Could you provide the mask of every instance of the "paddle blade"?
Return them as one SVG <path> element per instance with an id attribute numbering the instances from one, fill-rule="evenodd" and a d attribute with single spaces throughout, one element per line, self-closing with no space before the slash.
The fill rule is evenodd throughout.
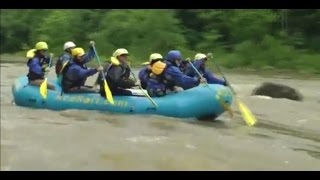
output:
<path id="1" fill-rule="evenodd" d="M 241 114 L 245 121 L 248 126 L 253 126 L 257 121 L 255 117 L 251 112 L 247 106 L 241 102 L 239 101 L 241 100 L 237 100 L 238 104 Z"/>
<path id="2" fill-rule="evenodd" d="M 45 99 L 47 98 L 47 78 L 45 78 L 45 80 L 41 83 L 40 88 L 40 92 L 41 96 Z"/>
<path id="3" fill-rule="evenodd" d="M 107 84 L 106 80 L 104 80 L 104 88 L 107 99 L 111 104 L 114 104 L 113 97 L 111 92 Z"/>

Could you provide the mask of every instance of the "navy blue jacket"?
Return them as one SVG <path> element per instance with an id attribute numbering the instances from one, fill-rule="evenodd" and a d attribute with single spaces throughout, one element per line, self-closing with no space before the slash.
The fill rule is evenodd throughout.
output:
<path id="1" fill-rule="evenodd" d="M 173 88 L 173 86 L 179 86 L 186 90 L 196 86 L 199 85 L 200 82 L 198 78 L 194 77 L 190 77 L 182 73 L 180 69 L 177 67 L 171 64 L 171 62 L 167 61 L 164 62 L 168 65 L 167 66 L 163 73 L 164 77 L 168 81 L 170 87 L 168 88 Z"/>
<path id="2" fill-rule="evenodd" d="M 67 69 L 63 71 L 62 86 L 64 91 L 74 87 L 79 87 L 84 86 L 86 81 L 87 77 L 91 76 L 97 73 L 97 69 L 91 68 L 87 68 L 84 64 L 92 60 L 95 56 L 95 54 L 92 48 L 84 55 L 83 60 L 84 61 L 80 64 L 81 63 L 76 63 L 75 60 L 71 60 L 68 65 Z"/>
<path id="3" fill-rule="evenodd" d="M 193 63 L 193 64 L 195 67 L 200 73 L 205 79 L 206 77 L 207 83 L 212 84 L 217 84 L 226 85 L 226 82 L 215 77 L 212 72 L 210 72 L 206 67 L 205 69 L 204 62 L 201 60 L 195 60 Z M 190 64 L 188 64 L 185 73 L 186 75 L 192 77 L 198 77 L 198 75 L 196 71 L 194 69 Z"/>
<path id="4" fill-rule="evenodd" d="M 44 79 L 45 71 L 46 67 L 50 66 L 49 65 L 50 59 L 47 57 L 42 57 L 36 56 L 28 60 L 27 66 L 29 67 L 29 72 L 27 76 L 28 76 L 29 80 Z M 51 65 L 52 67 L 52 64 Z"/>
<path id="5" fill-rule="evenodd" d="M 149 70 L 147 66 L 143 68 L 139 71 L 139 72 L 138 76 L 140 80 L 141 85 L 143 89 L 146 89 L 149 76 L 149 72 L 150 74 L 151 70 Z"/>

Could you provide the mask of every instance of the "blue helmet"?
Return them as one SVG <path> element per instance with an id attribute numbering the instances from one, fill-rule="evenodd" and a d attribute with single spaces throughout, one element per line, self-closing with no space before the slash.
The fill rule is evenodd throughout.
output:
<path id="1" fill-rule="evenodd" d="M 176 50 L 172 50 L 168 52 L 166 59 L 167 60 L 170 62 L 172 62 L 176 59 L 182 59 L 182 56 L 180 51 Z"/>

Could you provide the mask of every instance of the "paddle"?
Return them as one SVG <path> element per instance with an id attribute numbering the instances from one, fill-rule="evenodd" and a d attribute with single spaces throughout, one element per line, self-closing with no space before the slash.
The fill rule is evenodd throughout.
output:
<path id="1" fill-rule="evenodd" d="M 154 100 L 149 96 L 149 94 L 145 92 L 141 85 L 139 83 L 139 87 L 144 94 L 152 103 L 155 107 L 156 109 L 158 106 Z M 137 80 L 134 74 L 131 69 L 130 65 L 128 63 L 128 66 L 133 77 L 136 82 Z"/>
<path id="2" fill-rule="evenodd" d="M 102 77 L 103 77 L 104 84 L 104 88 L 106 96 L 106 99 L 112 104 L 114 104 L 113 97 L 109 87 L 107 83 L 104 75 L 103 70 L 100 71 Z M 95 47 L 94 44 L 92 46 L 94 51 L 97 58 L 97 63 L 98 61 L 99 66 L 101 66 L 101 63 Z"/>
<path id="3" fill-rule="evenodd" d="M 200 78 L 204 78 L 203 77 L 197 69 L 190 60 L 188 61 L 189 63 L 199 76 Z M 206 81 L 205 84 L 208 88 L 209 86 L 207 82 Z"/>
<path id="4" fill-rule="evenodd" d="M 48 98 L 47 97 L 47 90 L 48 92 L 47 87 L 47 76 L 50 70 L 49 68 L 49 70 L 46 74 L 45 72 L 45 80 L 41 83 L 40 88 L 40 94 L 43 98 L 44 99 Z M 53 57 L 53 53 L 50 53 L 49 67 L 50 69 Z"/>
<path id="5" fill-rule="evenodd" d="M 219 100 L 223 108 L 228 111 L 228 112 L 232 119 L 233 115 L 233 112 L 227 104 L 226 106 L 226 103 L 222 101 Z M 190 60 L 188 61 L 189 63 L 196 72 L 200 78 L 204 78 L 203 77 L 197 69 Z M 207 82 L 205 82 L 206 87 L 210 88 L 211 89 Z"/>
<path id="6" fill-rule="evenodd" d="M 222 71 L 219 65 L 214 62 L 216 61 L 213 61 L 213 62 L 217 68 L 219 72 L 220 72 L 227 84 L 230 88 L 232 92 L 234 97 L 235 97 L 237 103 L 242 116 L 248 126 L 253 126 L 257 121 L 255 117 L 251 112 L 247 106 L 242 102 L 240 100 L 236 95 L 236 93 L 234 89 L 233 89 L 231 85 L 227 80 Z M 210 56 L 212 59 L 212 54 L 210 53 L 208 53 L 208 57 Z"/>

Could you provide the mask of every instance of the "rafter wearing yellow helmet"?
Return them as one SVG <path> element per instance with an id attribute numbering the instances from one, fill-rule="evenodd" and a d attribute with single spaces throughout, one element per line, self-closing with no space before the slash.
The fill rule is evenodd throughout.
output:
<path id="1" fill-rule="evenodd" d="M 150 96 L 155 97 L 160 97 L 166 95 L 166 85 L 163 80 L 165 79 L 165 77 L 161 75 L 164 73 L 166 67 L 167 67 L 166 63 L 163 62 L 157 58 L 158 60 L 154 62 L 150 65 L 151 67 L 151 71 L 149 74 L 147 79 L 146 80 L 146 89 Z"/>
<path id="2" fill-rule="evenodd" d="M 180 68 L 180 64 L 182 60 L 182 53 L 178 50 L 170 50 L 166 56 L 165 62 L 159 61 L 155 62 L 151 67 L 152 75 L 151 73 L 147 83 L 147 90 L 150 96 L 160 96 L 165 95 L 165 90 L 177 91 L 189 89 L 198 85 L 201 82 L 206 80 L 194 78 L 187 76 L 181 72 Z"/>
<path id="3" fill-rule="evenodd" d="M 44 57 L 46 56 L 46 51 L 48 50 L 48 46 L 46 42 L 42 41 L 39 41 L 41 42 L 37 42 L 35 45 L 35 48 L 30 50 L 26 53 L 26 57 L 29 59 L 33 58 L 33 56 L 34 58 L 36 54 Z"/>
<path id="4" fill-rule="evenodd" d="M 111 64 L 109 64 L 107 69 L 107 73 L 103 74 L 105 75 L 106 82 L 107 81 L 113 96 L 122 95 L 128 95 L 128 96 L 132 95 L 132 91 L 126 90 L 127 88 L 131 88 L 135 86 L 136 82 L 132 79 L 130 77 L 131 70 L 127 61 L 127 57 L 129 53 L 126 49 L 122 48 L 119 48 L 114 51 L 111 58 Z M 105 92 L 103 88 L 103 81 L 100 81 L 100 90 L 101 96 L 105 97 L 106 96 Z"/>
<path id="5" fill-rule="evenodd" d="M 48 46 L 46 42 L 40 41 L 42 42 L 37 42 L 34 49 L 30 49 L 26 54 L 26 56 L 29 60 L 30 59 L 36 56 L 36 55 L 45 57 L 46 55 L 46 51 L 48 50 Z"/>
<path id="6" fill-rule="evenodd" d="M 207 55 L 206 55 L 202 53 L 197 53 L 194 58 L 194 62 L 189 62 L 193 64 L 189 66 L 186 68 L 185 74 L 188 76 L 193 77 L 198 77 L 200 73 L 202 77 L 206 79 L 208 84 L 220 84 L 226 86 L 226 81 L 225 81 L 214 76 L 214 74 L 206 67 L 206 63 L 208 59 Z M 199 72 L 199 74 L 197 73 Z"/>
<path id="7" fill-rule="evenodd" d="M 114 52 L 111 58 L 111 63 L 114 65 L 120 65 L 122 63 L 127 63 L 127 57 L 129 54 L 129 53 L 126 49 L 122 48 L 120 48 L 115 51 Z"/>
<path id="8" fill-rule="evenodd" d="M 43 85 L 48 87 L 44 88 L 47 89 L 55 90 L 55 89 L 54 85 L 48 82 L 47 83 L 43 83 L 45 79 L 45 75 L 48 71 L 49 73 L 50 68 L 52 65 L 51 60 L 52 62 L 52 58 L 46 56 L 46 50 L 48 50 L 48 46 L 46 42 L 41 41 L 35 44 L 35 49 L 32 49 L 27 52 L 26 56 L 28 60 L 27 64 L 29 68 L 29 71 L 27 75 L 29 82 L 31 85 L 38 86 Z"/>
<path id="9" fill-rule="evenodd" d="M 61 82 L 62 86 L 63 92 L 69 93 L 70 92 L 76 93 L 77 92 L 82 93 L 86 92 L 87 93 L 92 93 L 97 92 L 91 87 L 85 86 L 87 78 L 94 75 L 99 71 L 103 71 L 103 67 L 99 65 L 98 67 L 94 68 L 88 68 L 85 64 L 92 60 L 95 56 L 96 54 L 94 50 L 94 43 L 92 40 L 89 44 L 93 47 L 86 53 L 83 48 L 79 47 L 74 48 L 71 50 L 71 54 L 73 58 L 73 61 L 69 63 L 67 67 L 64 68 L 64 71 L 62 75 L 63 77 Z"/>
<path id="10" fill-rule="evenodd" d="M 151 72 L 151 65 L 156 62 L 158 61 L 162 61 L 163 60 L 163 56 L 161 54 L 157 53 L 154 53 L 149 56 L 149 61 L 143 63 L 141 64 L 146 66 L 144 67 L 140 70 L 138 75 L 141 83 L 142 88 L 146 89 L 147 85 L 147 83 L 149 76 Z"/>

